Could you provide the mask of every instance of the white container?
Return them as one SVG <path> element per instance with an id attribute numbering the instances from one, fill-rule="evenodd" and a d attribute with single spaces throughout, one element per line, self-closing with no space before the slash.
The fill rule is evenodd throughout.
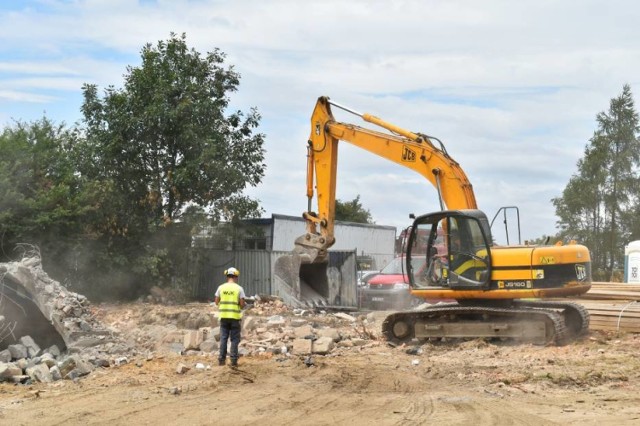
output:
<path id="1" fill-rule="evenodd" d="M 629 243 L 625 248 L 625 282 L 627 283 L 640 284 L 640 241 L 634 241 Z"/>

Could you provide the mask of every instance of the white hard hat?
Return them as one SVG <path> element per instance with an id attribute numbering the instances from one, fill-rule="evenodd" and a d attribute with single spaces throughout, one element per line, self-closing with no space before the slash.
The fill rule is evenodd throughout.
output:
<path id="1" fill-rule="evenodd" d="M 240 274 L 239 270 L 233 267 L 230 268 L 224 271 L 224 274 L 227 276 L 233 276 L 238 277 Z"/>

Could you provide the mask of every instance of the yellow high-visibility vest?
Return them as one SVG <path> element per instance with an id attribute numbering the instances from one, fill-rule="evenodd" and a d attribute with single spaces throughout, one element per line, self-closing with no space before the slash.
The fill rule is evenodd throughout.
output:
<path id="1" fill-rule="evenodd" d="M 219 288 L 219 295 L 220 299 L 219 306 L 219 318 L 223 318 L 240 320 L 242 317 L 242 313 L 240 305 L 240 286 L 235 283 L 228 282 L 223 284 Z"/>

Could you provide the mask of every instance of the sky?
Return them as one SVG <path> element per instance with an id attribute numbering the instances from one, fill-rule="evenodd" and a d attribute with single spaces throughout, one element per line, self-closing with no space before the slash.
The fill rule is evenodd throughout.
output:
<path id="1" fill-rule="evenodd" d="M 335 102 L 372 114 L 408 130 L 436 136 L 443 141 L 450 155 L 459 162 L 473 185 L 478 205 L 491 220 L 501 206 L 518 206 L 522 240 L 557 234 L 557 218 L 551 199 L 561 195 L 597 126 L 596 114 L 608 110 L 610 100 L 622 93 L 624 84 L 629 84 L 637 102 L 640 91 L 640 3 L 631 0 L 583 1 L 519 0 L 351 0 L 347 1 L 245 0 L 7 0 L 0 2 L 0 126 L 47 117 L 70 126 L 80 121 L 83 83 L 121 87 L 127 66 L 139 66 L 142 46 L 168 39 L 171 33 L 186 34 L 188 45 L 204 54 L 218 47 L 241 76 L 238 92 L 230 94 L 233 108 L 247 112 L 255 106 L 262 117 L 259 132 L 266 134 L 266 174 L 261 184 L 246 193 L 259 200 L 266 218 L 275 213 L 298 216 L 306 209 L 306 142 L 309 136 L 311 112 L 318 96 L 328 96 Z M 377 224 L 395 226 L 400 230 L 410 224 L 409 213 L 420 214 L 440 210 L 436 191 L 425 179 L 414 172 L 342 142 L 339 149 L 337 198 L 347 202 L 358 196 Z M 369 127 L 357 117 L 334 110 L 336 120 Z"/>

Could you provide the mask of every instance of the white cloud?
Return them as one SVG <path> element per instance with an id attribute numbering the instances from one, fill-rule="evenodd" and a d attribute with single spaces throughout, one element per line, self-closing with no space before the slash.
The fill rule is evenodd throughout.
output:
<path id="1" fill-rule="evenodd" d="M 47 103 L 51 102 L 55 99 L 50 96 L 37 94 L 18 91 L 4 90 L 0 90 L 0 101 L 13 101 L 35 103 Z"/>
<path id="2" fill-rule="evenodd" d="M 126 65 L 138 65 L 141 46 L 167 38 L 170 32 L 187 33 L 187 43 L 203 53 L 219 47 L 242 76 L 239 92 L 232 95 L 234 109 L 257 106 L 264 119 L 261 131 L 267 134 L 267 174 L 262 185 L 248 191 L 262 201 L 267 213 L 299 214 L 305 207 L 305 144 L 309 131 L 309 118 L 317 96 L 324 95 L 362 112 L 368 112 L 407 129 L 432 134 L 443 140 L 452 156 L 459 161 L 473 183 L 479 205 L 490 215 L 502 204 L 521 204 L 522 220 L 529 238 L 553 233 L 556 219 L 549 198 L 560 195 L 595 127 L 595 115 L 629 82 L 636 93 L 640 88 L 632 70 L 640 68 L 639 26 L 640 5 L 633 1 L 616 1 L 614 6 L 591 0 L 576 3 L 545 0 L 512 2 L 504 0 L 470 1 L 368 0 L 307 2 L 284 0 L 266 2 L 257 0 L 213 1 L 50 0 L 29 2 L 0 12 L 0 117 L 12 116 L 32 104 L 37 117 L 45 103 L 50 111 L 78 96 L 82 82 L 120 86 Z M 352 200 L 357 194 L 379 224 L 406 225 L 408 213 L 438 208 L 434 190 L 418 175 L 343 143 L 339 166 L 338 197 Z M 359 118 L 336 112 L 337 119 L 362 124 Z M 71 115 L 65 120 L 72 123 L 80 117 Z"/>

